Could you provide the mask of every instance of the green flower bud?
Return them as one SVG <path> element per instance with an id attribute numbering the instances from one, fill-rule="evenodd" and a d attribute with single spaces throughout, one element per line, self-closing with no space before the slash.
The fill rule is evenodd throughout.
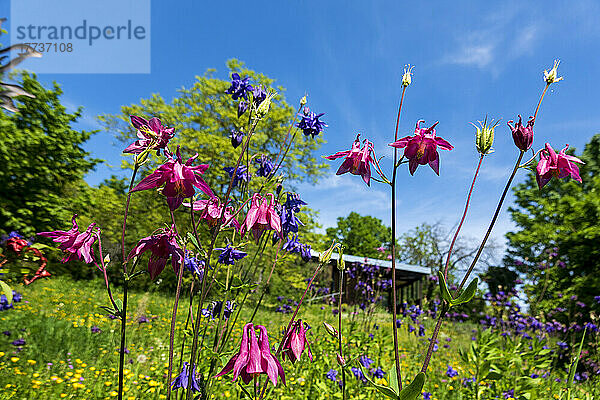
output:
<path id="1" fill-rule="evenodd" d="M 335 327 L 334 327 L 330 324 L 326 322 L 323 322 L 323 324 L 328 334 L 329 334 L 334 338 L 338 338 L 338 332 Z"/>
<path id="2" fill-rule="evenodd" d="M 412 77 L 412 72 L 411 72 L 414 67 L 415 66 L 406 65 L 408 66 L 404 69 L 404 73 L 402 79 L 402 86 L 404 86 L 406 87 L 410 85 L 412 81 L 411 75 Z"/>
<path id="3" fill-rule="evenodd" d="M 300 101 L 300 106 L 303 107 L 306 105 L 307 101 L 307 95 L 306 95 L 302 97 Z"/>
<path id="4" fill-rule="evenodd" d="M 492 147 L 494 139 L 494 132 L 495 128 L 499 123 L 499 121 L 492 125 L 487 124 L 487 115 L 483 122 L 479 121 L 480 126 L 473 125 L 477 129 L 476 136 L 476 147 L 479 153 L 483 155 L 489 154 L 493 151 Z M 490 123 L 494 122 L 492 120 Z"/>
<path id="5" fill-rule="evenodd" d="M 559 81 L 563 79 L 563 77 L 557 77 L 557 69 L 560 63 L 560 61 L 558 60 L 554 60 L 554 65 L 553 67 L 550 71 L 544 70 L 544 79 L 545 81 L 548 85 Z"/>
<path id="6" fill-rule="evenodd" d="M 331 258 L 333 251 L 340 246 L 340 244 L 335 242 L 335 240 L 333 240 L 332 244 L 329 249 L 323 252 L 319 255 L 319 261 L 321 264 L 325 264 L 329 262 Z"/>
<path id="7" fill-rule="evenodd" d="M 261 119 L 267 115 L 270 107 L 271 102 L 273 98 L 276 94 L 275 92 L 268 92 L 266 98 L 259 105 L 256 110 L 255 114 L 256 118 Z"/>
<path id="8" fill-rule="evenodd" d="M 345 262 L 343 258 L 343 247 L 341 244 L 338 248 L 338 251 L 339 257 L 337 261 L 337 265 L 339 270 L 344 270 L 345 268 Z"/>

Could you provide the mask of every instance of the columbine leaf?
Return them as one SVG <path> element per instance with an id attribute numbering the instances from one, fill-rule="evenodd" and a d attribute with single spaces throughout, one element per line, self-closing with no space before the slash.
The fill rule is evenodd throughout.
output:
<path id="1" fill-rule="evenodd" d="M 198 243 L 198 242 L 195 237 L 191 232 L 187 232 L 187 237 L 196 248 L 197 249 L 201 249 L 201 248 Z"/>
<path id="2" fill-rule="evenodd" d="M 13 295 L 12 290 L 10 286 L 4 282 L 0 280 L 0 287 L 4 293 L 6 297 L 7 301 L 8 306 L 9 305 L 12 303 L 13 299 Z"/>
<path id="3" fill-rule="evenodd" d="M 391 388 L 395 393 L 399 393 L 399 386 L 397 372 L 395 364 L 392 368 L 389 373 L 389 383 Z"/>
<path id="4" fill-rule="evenodd" d="M 486 377 L 482 380 L 497 380 L 503 377 L 502 376 L 500 373 L 493 371 L 490 372 L 490 373 L 486 375 Z"/>
<path id="5" fill-rule="evenodd" d="M 407 386 L 403 388 L 398 397 L 398 400 L 416 400 L 421 394 L 425 381 L 425 375 L 423 372 L 419 372 L 411 383 Z"/>
<path id="6" fill-rule="evenodd" d="M 448 289 L 447 283 L 443 273 L 440 270 L 438 273 L 439 283 L 442 297 L 451 307 L 454 300 L 451 295 Z"/>
<path id="7" fill-rule="evenodd" d="M 478 278 L 475 278 L 460 295 L 457 299 L 453 300 L 452 306 L 453 305 L 457 305 L 469 302 L 474 296 L 477 288 L 478 282 Z"/>
<path id="8" fill-rule="evenodd" d="M 572 385 L 574 378 L 575 372 L 577 368 L 578 362 L 581 355 L 582 348 L 586 333 L 587 329 L 587 326 L 584 330 L 577 354 L 571 365 L 569 369 L 569 375 L 567 383 L 567 390 Z"/>
<path id="9" fill-rule="evenodd" d="M 383 394 L 395 400 L 398 399 L 398 393 L 396 392 L 391 388 L 387 386 L 377 384 L 369 378 L 367 371 L 364 369 L 363 365 L 359 363 L 359 366 L 364 376 L 370 384 Z"/>

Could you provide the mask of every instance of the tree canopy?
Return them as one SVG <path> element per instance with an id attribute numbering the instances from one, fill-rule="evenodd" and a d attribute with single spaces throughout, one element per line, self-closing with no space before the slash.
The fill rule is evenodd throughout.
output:
<path id="1" fill-rule="evenodd" d="M 327 228 L 326 232 L 329 239 L 331 240 L 335 239 L 343 244 L 345 248 L 344 252 L 349 254 L 374 258 L 384 258 L 389 252 L 388 246 L 391 235 L 391 229 L 383 224 L 380 219 L 370 216 L 362 216 L 356 212 L 352 212 L 346 217 L 337 217 L 337 227 Z M 384 248 L 382 252 L 377 249 L 383 246 Z"/>

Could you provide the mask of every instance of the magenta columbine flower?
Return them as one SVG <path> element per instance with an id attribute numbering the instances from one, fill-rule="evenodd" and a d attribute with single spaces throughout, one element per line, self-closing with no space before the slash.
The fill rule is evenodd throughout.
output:
<path id="1" fill-rule="evenodd" d="M 282 353 L 282 357 L 285 361 L 286 354 L 293 364 L 300 358 L 306 348 L 308 356 L 311 362 L 313 358 L 309 343 L 306 338 L 306 333 L 303 322 L 299 319 L 294 322 L 284 340 Z"/>
<path id="2" fill-rule="evenodd" d="M 330 160 L 345 157 L 345 159 L 338 169 L 335 175 L 341 175 L 349 172 L 355 175 L 360 175 L 369 187 L 371 174 L 370 163 L 374 161 L 371 154 L 373 150 L 373 144 L 369 141 L 365 139 L 362 148 L 360 142 L 360 135 L 359 133 L 350 150 L 338 152 L 332 155 L 326 156 L 325 158 Z"/>
<path id="3" fill-rule="evenodd" d="M 162 194 L 166 196 L 170 210 L 176 210 L 182 203 L 184 198 L 189 198 L 195 194 L 194 186 L 211 197 L 215 196 L 206 182 L 196 174 L 203 174 L 210 165 L 203 164 L 195 166 L 190 166 L 198 155 L 197 153 L 183 164 L 179 147 L 178 145 L 175 158 L 171 157 L 170 160 L 163 164 L 151 174 L 142 179 L 132 190 L 132 192 L 156 188 L 163 185 Z"/>
<path id="4" fill-rule="evenodd" d="M 244 383 L 248 384 L 254 377 L 264 373 L 268 376 L 275 387 L 279 376 L 285 386 L 285 377 L 283 369 L 281 365 L 275 356 L 271 353 L 266 327 L 259 325 L 255 326 L 251 323 L 247 323 L 242 330 L 242 338 L 239 352 L 233 356 L 225 366 L 222 371 L 215 376 L 219 377 L 233 371 L 233 382 L 240 376 Z M 257 340 L 255 329 L 260 329 L 260 335 Z"/>
<path id="5" fill-rule="evenodd" d="M 425 120 L 419 120 L 416 125 L 414 136 L 409 136 L 402 138 L 397 141 L 389 145 L 396 148 L 405 148 L 404 155 L 409 161 L 409 171 L 412 176 L 419 165 L 429 164 L 436 174 L 439 175 L 439 155 L 437 151 L 438 146 L 445 150 L 452 150 L 453 146 L 443 139 L 436 136 L 435 126 L 439 123 L 437 122 L 428 128 L 420 128 L 419 125 Z"/>
<path id="6" fill-rule="evenodd" d="M 246 216 L 246 218 L 241 228 L 241 235 L 244 236 L 247 231 L 251 230 L 254 238 L 257 243 L 265 230 L 275 230 L 281 238 L 281 220 L 275 208 L 275 201 L 272 193 L 267 194 L 264 198 L 259 194 L 255 193 L 252 198 L 250 208 Z"/>
<path id="7" fill-rule="evenodd" d="M 194 211 L 200 211 L 200 219 L 205 219 L 210 227 L 216 226 L 219 218 L 223 211 L 223 207 L 218 197 L 213 197 L 207 200 L 198 200 L 194 201 L 193 206 Z M 224 212 L 222 222 L 228 224 L 225 226 L 234 226 L 239 232 L 240 228 L 240 225 L 236 218 L 232 217 L 233 213 L 233 209 L 231 206 L 227 206 Z M 182 203 L 183 206 L 187 207 L 191 207 L 191 203 Z"/>
<path id="8" fill-rule="evenodd" d="M 60 261 L 63 263 L 76 259 L 82 260 L 86 263 L 90 263 L 94 261 L 93 256 L 93 251 L 92 247 L 97 239 L 97 233 L 99 229 L 96 227 L 96 223 L 91 223 L 85 231 L 80 233 L 78 225 L 76 221 L 77 214 L 74 214 L 72 218 L 72 228 L 68 231 L 63 231 L 41 232 L 36 234 L 38 235 L 50 238 L 56 243 L 60 243 L 59 248 L 66 253 L 65 257 Z"/>
<path id="9" fill-rule="evenodd" d="M 529 119 L 526 126 L 522 126 L 522 119 L 521 115 L 518 115 L 519 119 L 517 123 L 513 126 L 511 125 L 514 121 L 511 120 L 507 122 L 508 125 L 511 130 L 514 143 L 520 150 L 525 151 L 529 150 L 533 142 L 534 133 L 533 132 L 534 119 L 531 116 Z"/>
<path id="10" fill-rule="evenodd" d="M 537 165 L 536 170 L 536 180 L 540 189 L 544 187 L 553 177 L 562 178 L 570 177 L 581 183 L 582 179 L 579 174 L 579 168 L 575 163 L 579 163 L 583 164 L 585 163 L 576 157 L 568 155 L 564 152 L 568 149 L 568 144 L 557 154 L 550 144 L 546 142 L 545 149 L 540 150 L 540 160 Z"/>
<path id="11" fill-rule="evenodd" d="M 179 263 L 183 261 L 184 257 L 183 251 L 176 242 L 176 238 L 177 234 L 173 225 L 170 229 L 163 228 L 158 230 L 150 236 L 144 238 L 139 241 L 135 248 L 132 249 L 127 258 L 128 261 L 138 256 L 147 251 L 151 252 L 148 264 L 148 271 L 153 281 L 163 270 L 169 258 L 171 258 L 173 269 L 177 275 Z"/>
<path id="12" fill-rule="evenodd" d="M 162 126 L 160 119 L 153 117 L 149 121 L 141 117 L 131 115 L 130 117 L 132 125 L 137 129 L 138 140 L 137 140 L 126 148 L 123 152 L 128 153 L 138 154 L 149 148 L 156 149 L 158 154 L 160 154 L 160 150 L 165 149 L 169 141 L 174 135 L 174 128 L 169 128 Z"/>

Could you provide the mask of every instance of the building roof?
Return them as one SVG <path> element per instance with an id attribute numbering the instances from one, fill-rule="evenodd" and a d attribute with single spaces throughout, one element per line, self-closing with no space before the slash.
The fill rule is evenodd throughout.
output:
<path id="1" fill-rule="evenodd" d="M 362 263 L 372 265 L 376 265 L 382 267 L 391 269 L 392 265 L 391 261 L 370 258 L 344 254 L 342 259 L 346 262 L 351 262 Z M 398 270 L 416 273 L 430 275 L 432 270 L 428 267 L 417 266 L 404 263 L 396 262 L 395 265 L 396 270 Z M 314 258 L 318 258 L 321 253 L 311 249 L 311 256 Z M 335 260 L 339 260 L 339 255 L 336 251 L 331 255 L 331 259 Z"/>

